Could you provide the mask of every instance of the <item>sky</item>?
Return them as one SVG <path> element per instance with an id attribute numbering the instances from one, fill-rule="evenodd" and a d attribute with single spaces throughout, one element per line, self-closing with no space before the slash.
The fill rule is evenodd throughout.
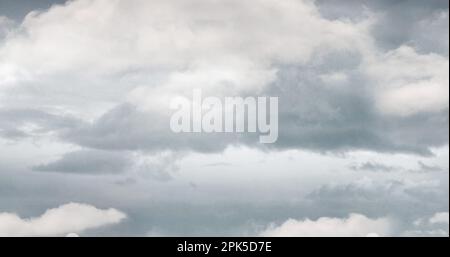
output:
<path id="1" fill-rule="evenodd" d="M 203 0 L 60 0 L 0 0 L 0 236 L 387 236 L 449 236 L 449 3 L 445 0 L 360 1 L 292 0 L 209 1 Z M 253 133 L 173 133 L 169 127 L 171 112 L 168 102 L 176 96 L 191 98 L 194 89 L 201 89 L 205 95 L 222 98 L 232 96 L 252 97 L 267 96 L 279 98 L 279 138 L 274 144 L 261 144 Z"/>

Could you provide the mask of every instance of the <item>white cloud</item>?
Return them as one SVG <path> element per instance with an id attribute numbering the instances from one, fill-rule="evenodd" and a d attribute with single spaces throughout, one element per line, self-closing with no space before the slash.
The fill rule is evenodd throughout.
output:
<path id="1" fill-rule="evenodd" d="M 67 237 L 79 237 L 79 235 L 75 233 L 70 233 L 65 236 Z"/>
<path id="2" fill-rule="evenodd" d="M 79 0 L 70 2 L 63 7 L 55 7 L 45 12 L 35 12 L 28 15 L 22 25 L 26 35 L 21 34 L 6 45 L 3 54 L 28 67 L 32 66 L 43 72 L 77 68 L 113 71 L 117 69 L 126 69 L 134 65 L 162 65 L 159 67 L 182 67 L 187 64 L 200 65 L 206 61 L 216 60 L 224 64 L 239 56 L 250 59 L 288 61 L 306 61 L 318 47 L 350 50 L 362 40 L 360 28 L 354 24 L 341 21 L 330 21 L 322 18 L 317 9 L 311 1 L 286 0 L 282 2 L 273 0 L 211 2 L 200 0 L 178 1 L 114 0 Z M 37 62 L 46 60 L 46 66 L 39 66 Z"/>
<path id="3" fill-rule="evenodd" d="M 447 212 L 441 212 L 434 214 L 429 220 L 430 223 L 433 224 L 449 224 L 449 213 Z"/>
<path id="4" fill-rule="evenodd" d="M 392 222 L 387 218 L 372 219 L 360 214 L 350 214 L 348 218 L 335 218 L 323 217 L 316 220 L 304 219 L 306 220 L 298 220 L 292 219 L 288 220 L 279 226 L 272 225 L 260 234 L 263 236 L 276 237 L 326 237 L 330 236 L 335 237 L 354 237 L 377 236 L 388 236 L 391 234 L 392 226 Z"/>
<path id="5" fill-rule="evenodd" d="M 115 209 L 102 210 L 90 205 L 75 203 L 69 203 L 47 211 L 39 217 L 31 218 L 21 218 L 17 215 L 13 213 L 0 213 L 0 236 L 54 236 L 65 235 L 69 233 L 79 233 L 87 229 L 97 228 L 106 225 L 118 223 L 127 217 L 125 214 Z"/>
<path id="6" fill-rule="evenodd" d="M 420 55 L 412 48 L 407 46 L 403 46 L 375 58 L 367 64 L 367 71 L 376 85 L 375 90 L 376 103 L 378 108 L 382 113 L 395 115 L 406 116 L 422 112 L 436 112 L 448 110 L 449 96 L 449 63 L 448 58 L 435 54 Z"/>
<path id="7" fill-rule="evenodd" d="M 66 105 L 79 99 L 83 104 L 75 104 L 69 107 L 86 106 L 86 102 L 121 101 L 135 86 L 141 86 L 149 90 L 144 99 L 138 102 L 160 102 L 161 97 L 169 93 L 190 91 L 194 86 L 217 90 L 219 95 L 222 89 L 232 95 L 236 92 L 258 91 L 274 80 L 278 64 L 303 63 L 308 62 L 314 54 L 340 50 L 352 51 L 366 46 L 368 24 L 324 19 L 311 1 L 288 0 L 284 1 L 268 0 L 241 1 L 237 0 L 214 2 L 198 0 L 181 1 L 107 0 L 77 0 L 40 12 L 33 12 L 28 15 L 20 27 L 0 48 L 0 73 L 4 79 L 0 79 L 0 88 L 5 85 L 12 86 L 24 83 L 39 82 L 39 92 L 45 92 L 46 104 L 55 103 Z M 153 90 L 162 86 L 165 90 Z M 77 95 L 72 93 L 77 88 Z"/>

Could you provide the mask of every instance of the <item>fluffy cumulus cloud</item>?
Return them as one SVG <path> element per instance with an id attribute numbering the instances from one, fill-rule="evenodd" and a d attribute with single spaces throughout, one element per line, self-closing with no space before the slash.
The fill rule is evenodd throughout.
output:
<path id="1" fill-rule="evenodd" d="M 13 213 L 0 213 L 0 236 L 57 236 L 64 235 L 69 233 L 82 232 L 87 229 L 97 228 L 105 225 L 116 224 L 123 220 L 126 216 L 125 214 L 115 209 L 107 209 L 103 210 L 87 204 L 69 203 L 56 208 L 47 210 L 45 213 L 38 217 L 24 219 Z"/>
<path id="2" fill-rule="evenodd" d="M 352 235 L 449 234 L 442 225 L 448 210 L 449 75 L 448 42 L 448 1 L 438 0 L 379 1 L 265 0 L 240 1 L 168 0 L 41 0 L 28 4 L 27 15 L 18 15 L 25 5 L 5 4 L 0 11 L 0 207 L 33 216 L 37 211 L 28 201 L 45 199 L 47 206 L 67 202 L 88 202 L 100 206 L 112 206 L 130 212 L 130 222 L 114 231 L 116 235 L 125 231 L 131 235 L 153 231 L 169 234 L 232 235 L 251 222 L 264 225 L 297 217 L 279 226 L 272 226 L 263 233 L 288 233 L 300 235 Z M 276 143 L 264 146 L 253 133 L 172 133 L 169 126 L 172 113 L 168 104 L 176 95 L 191 98 L 195 88 L 202 89 L 203 96 L 279 96 L 279 137 Z M 119 212 L 75 204 L 61 206 L 37 218 L 23 219 L 14 214 L 2 213 L 0 227 L 15 235 L 66 235 L 97 226 L 97 216 L 109 223 L 118 223 L 123 217 Z M 72 213 L 78 227 L 68 222 L 68 229 L 54 230 L 47 218 Z M 93 219 L 84 223 L 75 216 L 78 211 L 89 212 Z M 207 206 L 208 213 L 199 213 L 197 206 Z M 156 205 L 154 209 L 147 209 L 149 200 Z M 180 224 L 181 220 L 193 225 Z"/>
<path id="3" fill-rule="evenodd" d="M 273 225 L 261 233 L 262 236 L 277 237 L 327 237 L 331 236 L 342 237 L 353 237 L 376 236 L 389 236 L 392 230 L 391 223 L 388 218 L 371 219 L 361 214 L 351 214 L 346 218 L 335 218 L 323 217 L 316 220 L 304 219 L 306 220 L 299 220 L 291 219 L 278 226 Z"/>
<path id="4" fill-rule="evenodd" d="M 40 65 L 38 61 L 47 59 L 48 64 L 32 72 L 35 75 L 68 70 L 97 71 L 119 72 L 132 68 L 182 68 L 190 64 L 198 64 L 193 68 L 205 68 L 212 60 L 217 59 L 217 65 L 229 66 L 228 63 L 250 68 L 254 65 L 258 68 L 266 61 L 278 60 L 283 62 L 296 61 L 308 61 L 316 47 L 339 49 L 350 49 L 364 43 L 355 41 L 351 44 L 346 40 L 353 38 L 360 40 L 358 26 L 350 23 L 322 19 L 311 1 L 286 1 L 282 3 L 275 1 L 257 1 L 245 3 L 238 1 L 217 2 L 213 3 L 197 0 L 177 2 L 136 0 L 130 1 L 79 0 L 70 2 L 63 6 L 59 6 L 42 13 L 36 12 L 28 14 L 22 25 L 23 34 L 9 40 L 5 45 L 2 55 L 27 70 Z M 42 51 L 50 46 L 55 47 L 53 51 Z M 47 34 L 53 34 L 54 40 L 48 39 Z M 262 64 L 256 64 L 254 60 L 260 60 Z M 110 46 L 106 49 L 98 46 Z M 110 39 L 117 39 L 113 44 Z M 248 8 L 253 11 L 247 13 Z M 86 67 L 87 63 L 93 66 Z M 110 23 L 115 20 L 120 22 Z"/>

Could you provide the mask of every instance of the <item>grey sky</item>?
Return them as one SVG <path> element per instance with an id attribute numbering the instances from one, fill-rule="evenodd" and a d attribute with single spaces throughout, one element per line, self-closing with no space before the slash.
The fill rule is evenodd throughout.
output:
<path id="1" fill-rule="evenodd" d="M 87 220 L 88 227 L 53 231 L 55 235 L 73 232 L 83 235 L 198 235 L 264 235 L 282 231 L 297 235 L 311 235 L 302 225 L 307 218 L 319 227 L 324 217 L 340 221 L 345 224 L 363 215 L 361 228 L 371 229 L 372 223 L 383 225 L 382 235 L 448 235 L 448 201 L 448 144 L 449 140 L 448 99 L 448 1 L 353 1 L 290 0 L 282 1 L 211 1 L 75 0 L 62 6 L 60 1 L 8 1 L 0 0 L 0 236 L 29 230 L 26 218 L 37 217 L 51 209 L 59 215 L 76 215 L 87 208 L 101 217 L 110 208 L 116 209 L 107 221 Z M 279 140 L 273 145 L 261 145 L 254 134 L 173 134 L 169 127 L 170 111 L 166 103 L 177 94 L 190 98 L 195 87 L 201 87 L 207 96 L 279 96 Z M 1 214 L 17 215 L 21 221 L 10 228 Z M 295 227 L 283 223 L 293 218 Z M 355 235 L 364 236 L 368 231 L 362 229 Z M 37 10 L 24 22 L 26 13 Z"/>
<path id="2" fill-rule="evenodd" d="M 50 7 L 55 4 L 60 4 L 66 2 L 63 0 L 0 0 L 0 7 L 1 13 L 9 18 L 19 21 L 25 17 L 29 12 L 36 10 L 44 10 Z"/>

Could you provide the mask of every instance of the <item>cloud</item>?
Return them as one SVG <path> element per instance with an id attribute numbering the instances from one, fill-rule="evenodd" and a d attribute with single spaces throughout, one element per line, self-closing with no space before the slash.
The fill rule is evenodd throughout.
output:
<path id="1" fill-rule="evenodd" d="M 0 15 L 0 42 L 4 39 L 13 27 L 14 23 L 13 21 L 6 17 Z"/>
<path id="2" fill-rule="evenodd" d="M 338 2 L 322 0 L 317 0 L 315 2 L 323 16 L 329 19 L 350 19 L 354 20 L 363 19 L 371 13 L 378 17 L 374 25 L 371 29 L 371 33 L 376 41 L 377 46 L 389 50 L 397 48 L 406 42 L 423 52 L 427 53 L 432 52 L 442 54 L 448 56 L 448 19 L 448 11 L 449 5 L 448 1 L 438 0 L 431 0 L 426 2 L 419 0 L 411 0 L 392 3 L 392 1 L 386 0 L 371 1 L 343 0 Z"/>
<path id="3" fill-rule="evenodd" d="M 440 224 L 438 223 L 447 224 L 448 226 L 449 222 L 449 213 L 447 212 L 441 212 L 433 215 L 429 220 L 430 223 L 433 224 Z"/>
<path id="4" fill-rule="evenodd" d="M 213 134 L 202 134 L 198 133 L 180 134 L 176 134 L 171 131 L 169 125 L 170 116 L 154 112 L 148 112 L 139 110 L 136 106 L 128 104 L 124 104 L 118 106 L 97 119 L 92 123 L 87 123 L 77 127 L 72 130 L 67 130 L 60 134 L 60 139 L 90 148 L 109 150 L 127 150 L 136 151 L 143 150 L 148 152 L 177 151 L 218 152 L 226 148 L 229 144 L 238 143 L 238 139 L 237 135 L 229 133 Z"/>
<path id="5" fill-rule="evenodd" d="M 115 209 L 109 209 L 103 210 L 87 204 L 69 203 L 47 211 L 39 217 L 24 219 L 13 213 L 0 213 L 0 236 L 55 236 L 64 235 L 70 233 L 79 233 L 89 229 L 97 228 L 107 225 L 116 224 L 126 218 L 125 214 Z"/>
<path id="6" fill-rule="evenodd" d="M 408 236 L 418 236 L 437 237 L 435 236 L 444 237 L 449 237 L 449 212 L 437 212 L 431 216 L 425 217 L 420 218 L 414 221 L 414 227 L 411 229 L 404 232 L 403 235 Z"/>
<path id="7" fill-rule="evenodd" d="M 449 29 L 448 31 L 449 18 L 448 5 L 446 10 L 436 11 L 431 15 L 418 22 L 417 26 L 414 26 L 413 37 L 412 35 L 413 40 L 412 43 L 419 51 L 424 52 L 430 52 L 439 53 L 445 56 L 449 56 Z"/>
<path id="8" fill-rule="evenodd" d="M 323 217 L 316 220 L 305 219 L 303 220 L 296 220 L 292 219 L 288 220 L 279 226 L 272 225 L 260 234 L 263 236 L 276 237 L 361 237 L 378 235 L 376 236 L 388 236 L 391 234 L 392 226 L 391 221 L 387 218 L 372 219 L 360 214 L 350 214 L 348 218 L 335 218 Z"/>
<path id="9" fill-rule="evenodd" d="M 433 0 L 425 2 L 418 0 L 411 0 L 393 4 L 388 1 L 377 1 L 372 3 L 364 2 L 371 6 L 373 11 L 377 12 L 381 16 L 377 23 L 372 30 L 372 32 L 376 40 L 377 45 L 385 49 L 394 49 L 407 42 L 417 48 L 426 53 L 433 52 L 448 55 L 448 44 L 444 45 L 448 40 L 448 26 L 448 22 L 445 26 L 445 19 L 438 18 L 444 13 L 448 13 L 449 4 L 448 1 L 437 0 Z M 424 33 L 428 35 L 424 37 Z"/>
<path id="10" fill-rule="evenodd" d="M 370 162 L 366 162 L 358 165 L 352 165 L 351 164 L 350 169 L 357 171 L 364 170 L 368 171 L 372 171 L 377 172 L 375 171 L 389 172 L 397 170 L 401 170 L 401 168 L 393 166 L 386 165 L 381 163 Z"/>
<path id="11" fill-rule="evenodd" d="M 448 74 L 449 64 L 448 58 L 435 54 L 419 55 L 413 48 L 406 46 L 405 45 L 386 53 L 378 60 L 369 64 L 367 68 L 369 73 L 377 87 L 381 87 L 380 92 L 376 92 L 377 108 L 383 113 L 390 115 L 394 115 L 409 116 L 413 114 L 423 112 L 427 113 L 448 110 L 449 78 Z"/>
<path id="12" fill-rule="evenodd" d="M 167 152 L 154 153 L 150 154 L 144 152 L 110 151 L 84 149 L 64 154 L 59 160 L 43 164 L 33 166 L 31 170 L 42 172 L 50 172 L 74 174 L 95 176 L 104 175 L 108 175 L 131 174 L 140 178 L 150 178 L 161 181 L 166 181 L 171 179 L 178 169 L 177 163 L 184 156 L 181 153 Z M 132 177 L 127 180 L 118 182 L 123 182 L 127 183 L 134 180 Z"/>
<path id="13" fill-rule="evenodd" d="M 167 181 L 172 179 L 174 174 L 179 170 L 178 163 L 185 155 L 182 153 L 168 151 L 156 153 L 121 151 L 109 151 L 86 149 L 65 153 L 63 156 L 56 160 L 41 164 L 32 166 L 32 171 L 85 175 L 95 176 L 108 175 L 118 175 L 127 174 L 132 177 L 125 179 L 119 179 L 116 184 L 121 185 L 127 185 L 135 183 L 137 179 L 148 178 L 160 181 Z"/>
<path id="14" fill-rule="evenodd" d="M 342 210 L 351 210 L 358 213 L 366 212 L 373 216 L 384 216 L 390 213 L 394 213 L 406 220 L 415 219 L 429 214 L 430 210 L 437 210 L 448 209 L 448 185 L 440 179 L 446 179 L 447 175 L 443 175 L 443 178 L 415 179 L 408 178 L 394 179 L 387 178 L 383 179 L 371 178 L 366 176 L 348 183 L 340 183 L 336 184 L 330 183 L 323 185 L 309 193 L 306 197 L 310 203 L 309 206 L 319 213 L 325 212 L 343 215 Z M 413 208 L 417 211 L 413 213 L 407 211 Z"/>
<path id="15" fill-rule="evenodd" d="M 61 159 L 45 164 L 38 165 L 33 167 L 33 170 L 37 171 L 52 172 L 70 173 L 91 175 L 106 174 L 116 174 L 124 172 L 132 166 L 132 162 L 127 153 L 117 152 L 110 152 L 94 150 L 79 150 L 81 151 L 72 152 L 65 154 Z"/>
<path id="16" fill-rule="evenodd" d="M 444 169 L 438 166 L 436 166 L 428 165 L 424 163 L 421 161 L 418 162 L 419 168 L 420 171 L 429 172 L 439 172 L 444 170 Z"/>
<path id="17" fill-rule="evenodd" d="M 115 206 L 134 214 L 131 222 L 107 232 L 142 234 L 154 225 L 171 234 L 233 234 L 250 219 L 261 219 L 264 226 L 272 221 L 283 221 L 290 217 L 309 217 L 314 223 L 323 216 L 341 220 L 350 213 L 362 213 L 368 217 L 396 217 L 410 227 L 415 219 L 427 219 L 437 212 L 448 211 L 448 172 L 432 172 L 448 166 L 448 160 L 435 160 L 436 147 L 448 146 L 448 1 L 437 0 L 379 1 L 265 0 L 229 1 L 97 0 L 74 0 L 51 8 L 33 11 L 22 21 L 0 20 L 0 177 L 0 205 L 30 217 L 37 211 L 36 198 L 50 205 L 73 201 Z M 280 96 L 279 141 L 271 146 L 262 145 L 252 134 L 173 134 L 169 127 L 170 113 L 167 102 L 174 96 L 191 96 L 193 88 L 201 88 L 206 96 Z M 383 172 L 349 172 L 347 156 L 355 154 L 354 169 L 387 171 Z M 150 212 L 146 204 L 150 198 L 160 205 Z M 384 158 L 366 158 L 361 152 L 371 152 Z M 426 223 L 416 230 L 425 231 L 437 229 Z M 233 168 L 210 165 L 206 163 L 230 163 Z M 287 153 L 293 156 L 291 160 L 273 158 Z M 213 208 L 205 208 L 213 200 L 219 203 Z M 170 184 L 151 181 L 173 179 Z M 260 156 L 259 160 L 250 160 L 254 154 Z M 188 155 L 186 163 L 179 161 Z"/>
<path id="18" fill-rule="evenodd" d="M 63 131 L 68 129 L 72 129 L 82 124 L 82 121 L 69 114 L 57 112 L 53 113 L 45 110 L 27 108 L 23 109 L 9 108 L 2 108 L 0 105 L 0 136 L 10 140 L 18 140 L 26 138 L 37 138 Z"/>
<path id="19" fill-rule="evenodd" d="M 262 148 L 253 135 L 175 135 L 167 128 L 171 113 L 167 108 L 170 98 L 177 95 L 190 96 L 193 88 L 202 88 L 206 94 L 217 96 L 240 95 L 268 95 L 280 97 L 280 138 L 272 149 L 307 149 L 317 151 L 347 151 L 362 149 L 384 152 L 402 152 L 431 155 L 430 148 L 448 144 L 448 57 L 433 53 L 420 53 L 405 43 L 387 51 L 376 46 L 371 30 L 381 17 L 370 12 L 358 19 L 329 19 L 323 16 L 324 8 L 332 6 L 310 1 L 228 1 L 224 3 L 209 3 L 197 0 L 190 0 L 177 5 L 172 2 L 135 0 L 129 1 L 77 0 L 42 11 L 30 13 L 22 23 L 0 47 L 0 73 L 5 80 L 0 82 L 2 101 L 9 106 L 36 108 L 45 104 L 52 113 L 54 108 L 60 108 L 76 115 L 79 119 L 68 128 L 50 127 L 58 139 L 85 147 L 104 150 L 221 152 L 231 145 L 245 145 Z M 0 134 L 5 137 L 17 140 L 29 134 L 9 124 Z M 35 123 L 34 116 L 24 117 L 23 123 Z"/>
<path id="20" fill-rule="evenodd" d="M 361 171 L 384 172 L 392 172 L 396 171 L 403 172 L 414 172 L 418 173 L 423 172 L 439 172 L 444 171 L 444 169 L 438 166 L 430 165 L 428 165 L 421 161 L 418 161 L 417 164 L 418 167 L 413 169 L 408 169 L 403 167 L 391 165 L 387 165 L 382 163 L 370 161 L 366 162 L 365 162 L 358 164 L 353 164 L 349 166 L 350 169 L 356 171 Z"/>
<path id="21" fill-rule="evenodd" d="M 149 177 L 161 181 L 167 181 L 172 179 L 174 174 L 179 170 L 178 162 L 183 158 L 184 154 L 173 152 L 161 152 L 161 153 L 150 155 L 142 154 L 138 154 L 134 155 L 135 160 L 134 165 L 136 172 L 143 177 Z"/>

